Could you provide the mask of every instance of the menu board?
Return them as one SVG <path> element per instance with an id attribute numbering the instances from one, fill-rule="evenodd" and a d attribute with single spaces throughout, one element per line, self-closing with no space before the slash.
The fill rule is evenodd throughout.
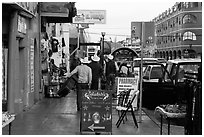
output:
<path id="1" fill-rule="evenodd" d="M 112 132 L 112 96 L 110 91 L 100 90 L 83 90 L 82 93 L 82 108 L 81 113 L 80 128 L 80 132 Z"/>

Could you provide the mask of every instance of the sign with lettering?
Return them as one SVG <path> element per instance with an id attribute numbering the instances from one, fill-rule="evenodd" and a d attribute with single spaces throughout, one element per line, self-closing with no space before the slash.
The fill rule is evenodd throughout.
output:
<path id="1" fill-rule="evenodd" d="M 77 16 L 74 17 L 73 22 L 76 23 L 87 23 L 102 24 L 106 24 L 106 10 L 77 10 Z"/>
<path id="2" fill-rule="evenodd" d="M 30 92 L 34 92 L 34 40 L 32 37 L 30 40 Z"/>
<path id="3" fill-rule="evenodd" d="M 137 90 L 138 86 L 138 82 L 139 78 L 127 77 L 118 77 L 117 90 L 117 94 L 118 94 L 123 91 L 126 90 L 130 89 L 135 90 Z"/>
<path id="4" fill-rule="evenodd" d="M 24 17 L 20 16 L 18 16 L 18 32 L 20 32 L 24 34 L 26 34 L 27 25 L 26 24 L 26 19 Z"/>
<path id="5" fill-rule="evenodd" d="M 81 123 L 80 121 L 81 126 L 80 131 L 83 132 L 112 132 L 112 96 L 110 91 L 100 90 L 82 90 L 82 102 L 81 119 Z"/>
<path id="6" fill-rule="evenodd" d="M 132 89 L 131 90 L 130 94 L 134 93 L 133 92 L 138 90 L 139 81 L 139 77 L 138 76 L 136 77 L 118 77 L 116 78 L 117 80 L 116 79 L 117 83 L 117 95 L 118 95 L 123 91 L 127 91 L 128 89 Z M 137 96 L 136 98 L 133 102 L 133 107 L 137 108 Z"/>

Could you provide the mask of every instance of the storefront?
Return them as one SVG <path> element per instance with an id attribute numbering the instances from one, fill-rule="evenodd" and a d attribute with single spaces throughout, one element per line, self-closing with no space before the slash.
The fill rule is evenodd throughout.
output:
<path id="1" fill-rule="evenodd" d="M 70 69 L 70 49 L 72 49 L 72 47 L 70 47 L 70 39 L 69 24 L 67 23 L 72 23 L 72 19 L 76 14 L 75 2 L 62 2 L 58 3 L 54 2 L 41 2 L 39 3 L 40 15 L 40 33 L 41 37 L 40 40 L 41 50 L 40 48 L 41 56 L 41 66 L 42 80 L 43 94 L 47 97 L 52 97 L 56 95 L 56 91 L 60 90 L 59 89 L 59 80 L 60 82 L 63 75 L 63 73 L 68 72 Z"/>
<path id="2" fill-rule="evenodd" d="M 38 2 L 15 2 L 11 3 L 2 3 L 2 38 L 3 74 L 2 89 L 3 89 L 2 93 L 3 111 L 9 111 L 9 113 L 18 113 L 30 107 L 39 100 L 40 82 L 39 75 L 34 75 L 39 73 L 39 39 L 37 6 Z"/>

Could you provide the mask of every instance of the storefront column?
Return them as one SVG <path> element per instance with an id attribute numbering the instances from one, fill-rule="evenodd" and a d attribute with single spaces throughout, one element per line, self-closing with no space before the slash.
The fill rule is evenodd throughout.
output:
<path id="1" fill-rule="evenodd" d="M 65 41 L 65 45 L 67 46 L 64 47 L 65 53 L 66 57 L 65 55 L 66 59 L 66 65 L 68 66 L 66 66 L 68 74 L 70 71 L 70 54 L 69 47 L 70 49 L 69 44 L 70 46 L 69 37 L 69 26 L 65 24 L 63 24 L 63 36 Z"/>
<path id="2" fill-rule="evenodd" d="M 8 55 L 8 109 L 9 113 L 15 113 L 14 105 L 15 97 L 15 91 L 17 90 L 15 84 L 16 86 L 16 73 L 17 73 L 14 66 L 15 66 L 16 51 L 18 51 L 18 48 L 16 40 L 17 28 L 17 21 L 18 13 L 16 12 L 14 12 L 12 16 L 11 14 L 10 27 L 9 34 Z"/>

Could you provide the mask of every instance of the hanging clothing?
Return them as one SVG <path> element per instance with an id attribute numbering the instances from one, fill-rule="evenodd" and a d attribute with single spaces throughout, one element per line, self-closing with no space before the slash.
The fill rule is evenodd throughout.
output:
<path id="1" fill-rule="evenodd" d="M 53 53 L 54 52 L 58 52 L 58 47 L 59 43 L 57 39 L 52 39 L 51 44 Z"/>

